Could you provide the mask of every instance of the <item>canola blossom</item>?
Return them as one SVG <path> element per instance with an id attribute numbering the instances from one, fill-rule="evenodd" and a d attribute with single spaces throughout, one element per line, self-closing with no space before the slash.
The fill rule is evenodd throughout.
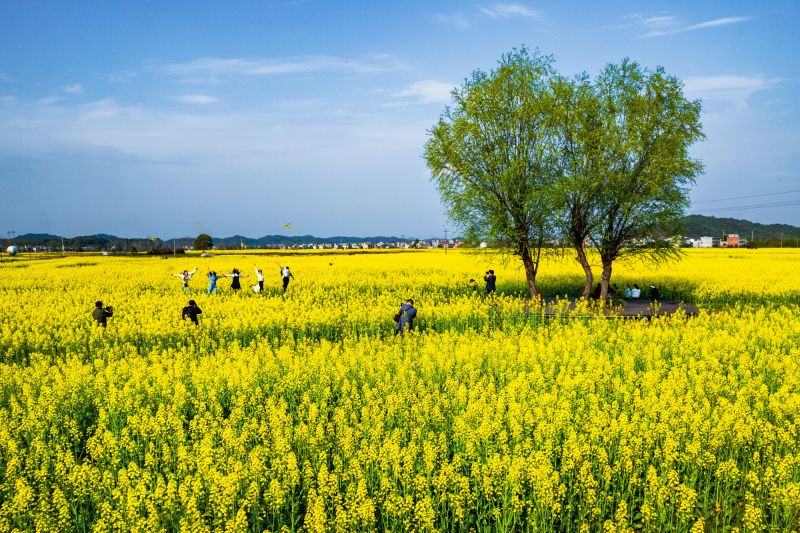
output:
<path id="1" fill-rule="evenodd" d="M 525 299 L 525 279 L 516 261 L 495 252 L 435 251 L 273 254 L 239 253 L 206 259 L 90 256 L 2 261 L 0 272 L 0 531 L 730 531 L 783 531 L 800 529 L 800 309 L 799 252 L 778 250 L 691 250 L 681 262 L 659 266 L 631 263 L 615 268 L 613 284 L 657 285 L 663 298 L 700 304 L 699 316 L 676 315 L 649 320 L 594 318 L 581 306 L 579 316 L 550 318 Z M 541 288 L 547 295 L 578 295 L 582 289 L 581 271 L 568 257 L 553 256 L 542 267 Z M 415 331 L 394 338 L 392 316 L 405 298 L 413 298 L 419 313 Z M 246 275 L 241 293 L 231 293 L 228 279 L 219 280 L 220 294 L 206 296 L 206 267 L 225 274 L 238 267 Z M 105 330 L 94 325 L 90 315 L 96 299 L 115 306 Z M 182 321 L 180 311 L 190 297 L 204 310 L 198 327 Z M 498 295 L 486 298 L 482 290 L 482 273 L 490 267 L 498 274 Z M 199 266 L 188 296 L 172 274 Z M 296 278 L 283 296 L 277 264 L 289 263 Z M 253 293 L 253 262 L 265 271 L 265 293 Z"/>

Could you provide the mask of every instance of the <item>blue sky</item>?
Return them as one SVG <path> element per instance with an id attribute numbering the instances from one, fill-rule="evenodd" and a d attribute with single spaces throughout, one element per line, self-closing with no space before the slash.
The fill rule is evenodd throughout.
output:
<path id="1" fill-rule="evenodd" d="M 449 90 L 477 68 L 491 69 L 502 53 L 523 44 L 553 55 L 562 74 L 597 73 L 605 64 L 629 57 L 649 67 L 662 66 L 685 81 L 688 96 L 703 99 L 706 140 L 692 150 L 707 166 L 692 193 L 692 212 L 800 225 L 800 171 L 798 1 L 754 2 L 344 2 L 311 0 L 235 2 L 41 2 L 3 0 L 0 9 L 0 167 L 1 229 L 71 235 L 104 232 L 125 235 L 183 236 L 202 230 L 219 237 L 238 233 L 253 236 L 285 232 L 280 224 L 290 221 L 294 234 L 439 236 L 448 223 L 421 156 L 427 132 L 447 104 Z M 766 203 L 790 205 L 741 209 Z"/>

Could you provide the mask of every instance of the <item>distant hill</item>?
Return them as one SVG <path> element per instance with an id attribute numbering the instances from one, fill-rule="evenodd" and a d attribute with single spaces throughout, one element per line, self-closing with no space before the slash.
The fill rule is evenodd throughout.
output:
<path id="1" fill-rule="evenodd" d="M 42 243 L 48 241 L 60 241 L 62 237 L 45 233 L 29 233 L 27 234 L 19 235 L 14 238 L 14 241 L 24 244 L 29 242 L 36 243 Z"/>
<path id="2" fill-rule="evenodd" d="M 155 247 L 171 248 L 174 240 L 181 244 L 193 244 L 194 240 L 191 236 L 167 239 L 138 237 L 128 238 L 103 233 L 99 234 L 68 237 L 44 233 L 27 233 L 15 237 L 12 242 L 21 246 L 44 246 L 50 248 L 60 248 L 62 239 L 66 250 L 129 250 L 134 249 L 149 250 Z M 277 235 L 268 235 L 257 238 L 235 235 L 229 237 L 213 239 L 214 245 L 223 248 L 238 248 L 241 242 L 249 248 L 318 244 L 356 243 L 401 242 L 412 242 L 416 239 L 403 238 L 392 236 L 354 237 L 356 236 L 338 236 L 323 238 L 310 235 L 295 236 Z M 8 239 L 0 239 L 4 243 Z"/>
<path id="3" fill-rule="evenodd" d="M 366 242 L 374 244 L 380 242 L 413 242 L 414 239 L 402 238 L 394 236 L 376 236 L 368 237 L 346 236 L 337 236 L 324 238 L 311 235 L 294 236 L 278 235 L 268 235 L 257 238 L 252 238 L 237 235 L 223 238 L 213 238 L 214 244 L 223 244 L 227 246 L 235 245 L 239 245 L 240 242 L 249 247 L 302 244 L 324 244 L 347 243 L 361 243 Z"/>
<path id="4" fill-rule="evenodd" d="M 686 228 L 685 237 L 698 238 L 702 236 L 720 237 L 724 234 L 738 234 L 749 241 L 751 237 L 757 242 L 771 242 L 780 241 L 782 233 L 784 240 L 800 237 L 800 227 L 783 224 L 765 224 L 755 223 L 748 220 L 698 215 L 687 215 L 684 220 Z"/>

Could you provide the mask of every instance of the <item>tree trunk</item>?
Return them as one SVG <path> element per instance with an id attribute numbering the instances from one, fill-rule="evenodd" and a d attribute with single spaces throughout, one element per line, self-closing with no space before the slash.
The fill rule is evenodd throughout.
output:
<path id="1" fill-rule="evenodd" d="M 576 251 L 578 260 L 584 271 L 585 275 L 585 285 L 583 293 L 583 300 L 590 300 L 593 282 L 593 273 L 584 249 L 582 243 L 576 244 Z"/>
<path id="2" fill-rule="evenodd" d="M 520 253 L 525 269 L 526 276 L 531 298 L 539 298 L 540 294 L 536 285 L 536 279 L 537 269 L 530 252 L 530 249 L 526 246 L 521 247 L 521 253 Z"/>
<path id="3" fill-rule="evenodd" d="M 601 288 L 600 301 L 605 302 L 607 298 L 608 294 L 609 284 L 611 278 L 612 270 L 612 262 L 610 261 L 603 260 L 603 266 L 601 282 Z"/>

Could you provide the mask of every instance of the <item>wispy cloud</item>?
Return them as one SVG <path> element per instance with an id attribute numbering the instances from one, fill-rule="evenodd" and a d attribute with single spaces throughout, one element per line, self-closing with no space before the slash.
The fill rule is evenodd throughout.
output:
<path id="1" fill-rule="evenodd" d="M 440 23 L 462 29 L 470 29 L 471 25 L 468 17 L 462 13 L 451 13 L 447 14 L 435 14 L 433 19 Z"/>
<path id="2" fill-rule="evenodd" d="M 744 16 L 725 17 L 713 19 L 692 24 L 688 24 L 674 16 L 665 14 L 660 14 L 655 16 L 650 16 L 634 15 L 628 18 L 631 22 L 627 25 L 637 27 L 644 32 L 639 35 L 639 38 L 651 38 L 699 30 L 724 26 L 745 22 L 752 18 Z"/>
<path id="3" fill-rule="evenodd" d="M 167 75 L 187 78 L 214 81 L 220 78 L 233 77 L 260 77 L 328 71 L 350 73 L 378 73 L 402 68 L 402 64 L 391 56 L 384 54 L 377 54 L 363 58 L 353 59 L 334 56 L 320 55 L 286 58 L 262 58 L 258 59 L 205 57 L 182 63 L 174 63 L 155 68 L 160 72 Z"/>
<path id="4" fill-rule="evenodd" d="M 497 3 L 490 6 L 478 6 L 479 10 L 484 14 L 493 18 L 503 18 L 522 17 L 536 19 L 540 19 L 542 14 L 538 11 L 520 3 Z"/>
<path id="5" fill-rule="evenodd" d="M 63 88 L 64 92 L 71 94 L 83 94 L 84 90 L 81 84 L 78 83 L 75 83 L 67 85 Z"/>
<path id="6" fill-rule="evenodd" d="M 689 31 L 708 28 L 729 25 L 749 21 L 751 17 L 745 17 L 740 16 L 736 17 L 725 17 L 711 20 L 691 25 L 683 29 L 682 31 Z"/>
<path id="7" fill-rule="evenodd" d="M 4 73 L 0 72 L 0 83 L 13 83 L 17 81 L 12 77 Z"/>
<path id="8" fill-rule="evenodd" d="M 450 83 L 434 80 L 421 80 L 411 84 L 404 89 L 391 93 L 396 98 L 413 98 L 423 103 L 444 103 L 449 102 L 451 98 L 450 93 L 455 85 Z"/>
<path id="9" fill-rule="evenodd" d="M 134 70 L 126 70 L 123 71 L 112 73 L 107 76 L 108 81 L 116 83 L 121 82 L 128 82 L 134 78 L 138 76 L 138 72 Z"/>
<path id="10" fill-rule="evenodd" d="M 188 94 L 186 95 L 182 95 L 174 98 L 175 101 L 182 103 L 200 105 L 205 105 L 215 103 L 219 101 L 219 99 L 215 97 L 209 95 L 197 94 Z"/>
<path id="11" fill-rule="evenodd" d="M 784 80 L 780 78 L 768 78 L 760 75 L 752 76 L 730 75 L 691 77 L 685 79 L 685 89 L 688 96 L 708 100 L 716 99 L 733 104 L 738 109 L 746 108 L 748 99 L 755 93 L 775 88 Z"/>

